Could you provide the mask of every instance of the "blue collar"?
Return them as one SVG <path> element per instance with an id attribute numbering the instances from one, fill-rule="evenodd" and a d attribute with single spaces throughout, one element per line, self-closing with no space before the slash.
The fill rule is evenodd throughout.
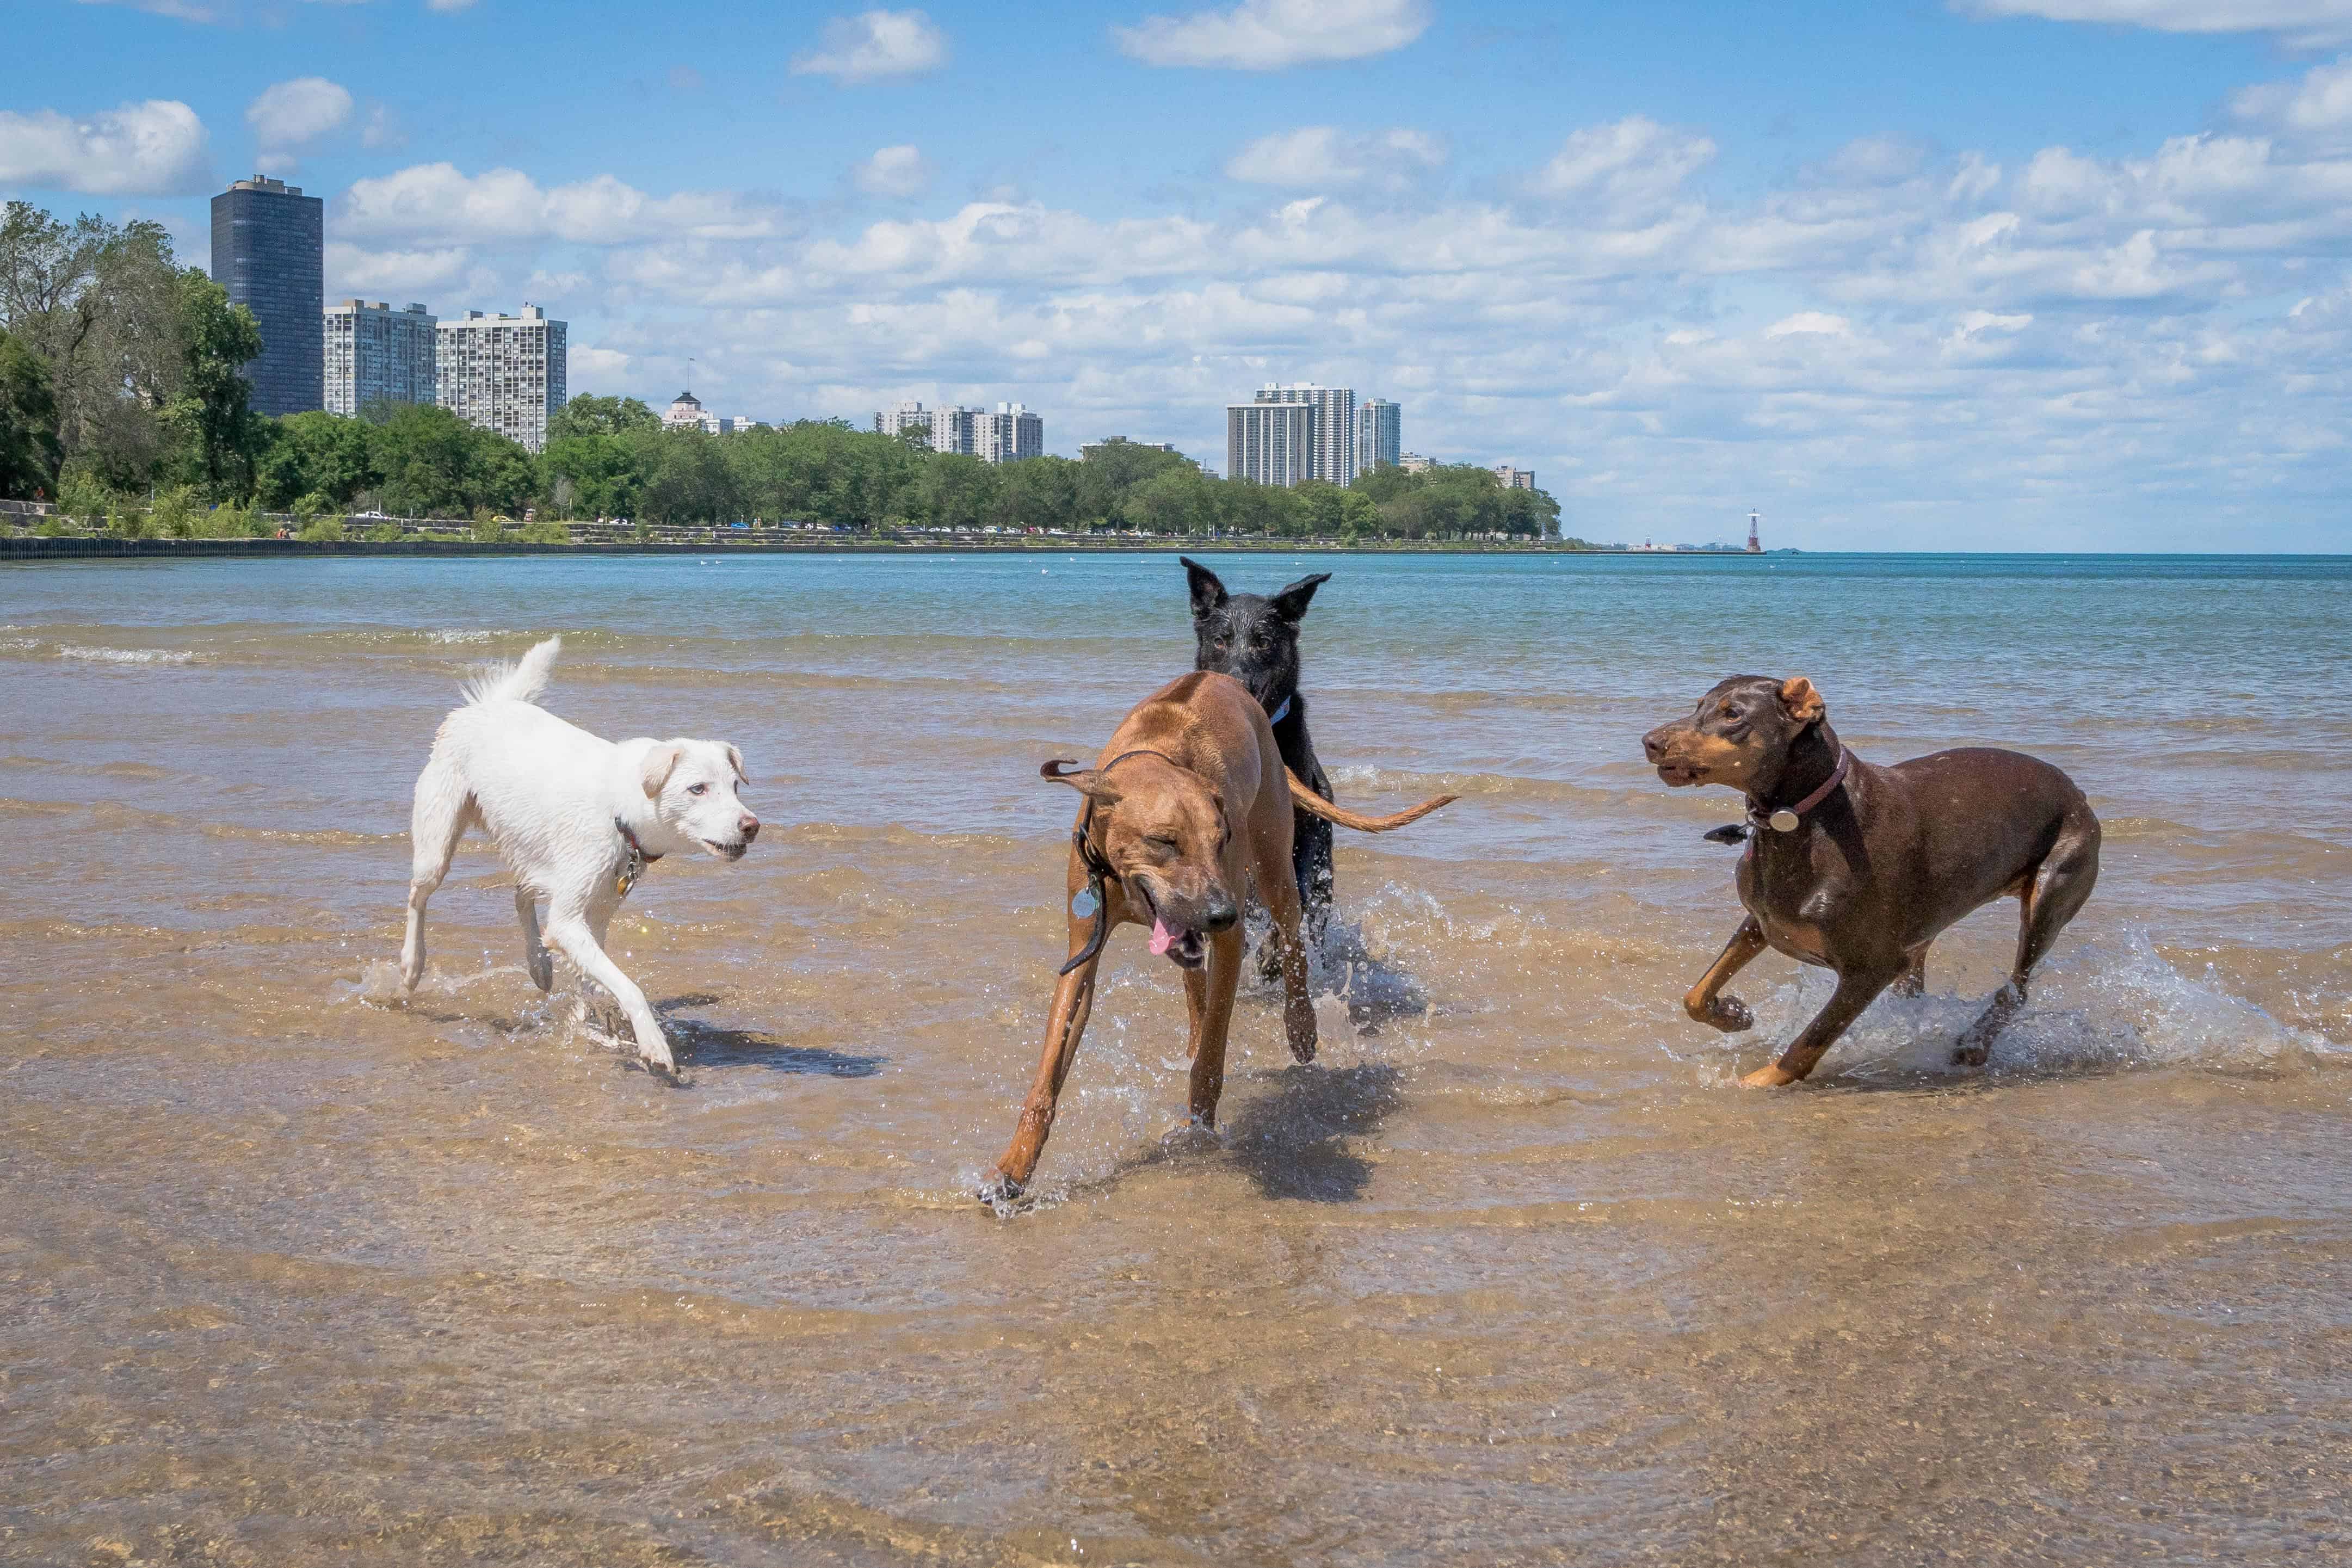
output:
<path id="1" fill-rule="evenodd" d="M 1289 713 L 1292 704 L 1292 697 L 1286 695 L 1282 702 L 1269 716 L 1269 724 L 1277 724 Z"/>

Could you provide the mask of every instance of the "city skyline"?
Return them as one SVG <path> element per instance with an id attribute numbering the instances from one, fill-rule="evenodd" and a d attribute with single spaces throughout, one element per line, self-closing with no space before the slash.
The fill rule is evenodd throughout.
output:
<path id="1" fill-rule="evenodd" d="M 718 407 L 822 416 L 924 402 L 1051 408 L 1050 451 L 1124 428 L 1214 455 L 1225 401 L 1274 377 L 1373 389 L 1412 408 L 1413 448 L 1528 466 L 1596 532 L 1635 535 L 1650 515 L 1716 515 L 1762 500 L 1801 547 L 2344 548 L 2352 312 L 2352 24 L 2336 0 L 1951 0 L 1864 12 L 1819 3 L 1610 9 L 1568 18 L 1530 0 L 1195 0 L 1040 5 L 1009 31 L 979 6 L 786 8 L 720 18 L 584 4 L 559 29 L 503 0 L 261 7 L 251 0 L 30 1 L 12 15 L 12 40 L 37 68 L 0 119 L 0 196 L 164 223 L 189 260 L 205 256 L 205 201 L 248 169 L 324 198 L 325 299 L 538 301 L 572 325 L 572 388 L 647 397 L 690 384 Z M 551 67 L 478 93 L 456 65 L 523 58 Z"/>

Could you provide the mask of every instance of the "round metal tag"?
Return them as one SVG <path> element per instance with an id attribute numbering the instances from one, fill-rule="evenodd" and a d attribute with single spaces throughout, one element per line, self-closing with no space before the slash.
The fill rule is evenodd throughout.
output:
<path id="1" fill-rule="evenodd" d="M 1773 812 L 1769 820 L 1771 827 L 1776 831 L 1783 833 L 1791 832 L 1799 826 L 1801 819 L 1794 811 L 1783 807 Z"/>
<path id="2" fill-rule="evenodd" d="M 1070 910 L 1073 916 L 1081 919 L 1090 918 L 1096 913 L 1099 906 L 1098 900 L 1090 888 L 1081 889 L 1071 898 Z"/>

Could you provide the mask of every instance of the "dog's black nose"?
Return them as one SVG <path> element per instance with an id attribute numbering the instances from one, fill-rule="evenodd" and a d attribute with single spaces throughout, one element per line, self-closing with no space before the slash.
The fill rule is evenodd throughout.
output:
<path id="1" fill-rule="evenodd" d="M 1645 758 L 1654 764 L 1663 761 L 1664 745 L 1654 731 L 1643 737 Z"/>
<path id="2" fill-rule="evenodd" d="M 1211 932 L 1221 932 L 1230 929 L 1236 924 L 1239 915 L 1236 906 L 1230 900 L 1221 899 L 1206 907 L 1203 920 L 1204 929 Z"/>

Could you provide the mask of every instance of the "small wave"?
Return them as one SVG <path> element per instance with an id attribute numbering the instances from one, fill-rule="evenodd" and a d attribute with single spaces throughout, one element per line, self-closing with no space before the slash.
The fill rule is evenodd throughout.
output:
<path id="1" fill-rule="evenodd" d="M 445 629 L 431 630 L 424 634 L 425 641 L 432 644 L 454 646 L 484 644 L 508 633 L 491 630 Z"/>
<path id="2" fill-rule="evenodd" d="M 197 656 L 190 650 L 131 649 L 89 645 L 58 644 L 54 657 L 68 659 L 121 665 L 185 665 L 195 661 Z"/>
<path id="3" fill-rule="evenodd" d="M 65 769 L 72 772 L 144 780 L 161 780 L 174 776 L 170 770 L 151 764 L 120 761 L 96 763 L 26 755 L 12 755 L 0 759 L 0 767 Z"/>

